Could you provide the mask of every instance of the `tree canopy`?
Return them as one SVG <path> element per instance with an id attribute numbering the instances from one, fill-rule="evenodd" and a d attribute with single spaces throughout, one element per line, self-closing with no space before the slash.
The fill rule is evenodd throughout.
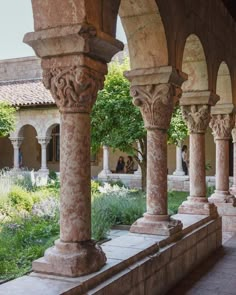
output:
<path id="1" fill-rule="evenodd" d="M 9 134 L 11 130 L 12 131 L 13 131 L 15 127 L 15 115 L 16 109 L 5 102 L 0 102 L 0 137 L 3 137 Z"/>
<path id="2" fill-rule="evenodd" d="M 118 148 L 127 153 L 133 155 L 135 154 L 134 144 L 137 140 L 142 139 L 146 136 L 146 130 L 145 130 L 140 110 L 132 104 L 132 99 L 130 95 L 130 82 L 123 76 L 123 72 L 128 69 L 128 59 L 122 65 L 117 62 L 110 63 L 109 71 L 105 81 L 103 90 L 99 91 L 97 99 L 92 112 L 92 147 L 95 152 L 102 145 L 106 145 L 114 148 Z"/>
<path id="3" fill-rule="evenodd" d="M 181 144 L 181 142 L 185 140 L 185 139 L 188 135 L 188 129 L 186 124 L 184 120 L 183 119 L 180 107 L 179 106 L 176 106 L 172 115 L 170 126 L 168 130 L 168 144 L 173 144 L 177 145 Z"/>

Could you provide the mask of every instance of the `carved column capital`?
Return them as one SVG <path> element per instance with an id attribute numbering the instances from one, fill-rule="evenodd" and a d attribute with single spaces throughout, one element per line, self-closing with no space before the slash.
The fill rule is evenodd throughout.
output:
<path id="1" fill-rule="evenodd" d="M 47 146 L 49 143 L 51 139 L 51 137 L 37 137 L 38 141 L 39 144 L 43 147 L 47 147 Z"/>
<path id="2" fill-rule="evenodd" d="M 15 149 L 17 148 L 21 148 L 20 147 L 22 143 L 24 138 L 22 137 L 12 137 L 8 138 L 10 139 L 12 144 Z"/>
<path id="3" fill-rule="evenodd" d="M 45 87 L 50 90 L 53 97 L 61 113 L 90 113 L 93 105 L 96 100 L 98 90 L 103 89 L 104 77 L 104 73 L 100 73 L 92 69 L 85 66 L 77 65 L 71 65 L 73 66 L 57 67 L 53 67 L 50 69 L 44 69 L 43 74 L 43 82 Z"/>
<path id="4" fill-rule="evenodd" d="M 133 98 L 133 104 L 139 107 L 141 111 L 145 124 L 145 128 L 150 129 L 160 129 L 167 130 L 169 127 L 171 116 L 173 111 L 174 103 L 175 87 L 168 83 L 167 84 L 147 85 L 137 85 L 131 87 L 131 94 Z"/>
<path id="5" fill-rule="evenodd" d="M 190 133 L 205 133 L 211 118 L 210 113 L 210 105 L 206 104 L 207 105 L 182 105 L 181 108 L 183 118 L 186 122 L 189 129 Z"/>
<path id="6" fill-rule="evenodd" d="M 210 126 L 213 131 L 214 138 L 217 139 L 230 139 L 231 137 L 231 132 L 234 126 L 234 115 L 232 114 L 215 114 L 211 116 Z"/>

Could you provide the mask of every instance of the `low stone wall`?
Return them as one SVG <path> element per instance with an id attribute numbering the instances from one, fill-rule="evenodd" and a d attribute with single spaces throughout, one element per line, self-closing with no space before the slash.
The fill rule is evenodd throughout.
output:
<path id="1" fill-rule="evenodd" d="M 182 221 L 184 226 L 182 234 L 175 242 L 173 238 L 154 235 L 134 234 L 130 233 L 105 243 L 102 246 L 108 260 L 106 265 L 99 272 L 89 275 L 77 278 L 69 278 L 33 273 L 29 276 L 25 276 L 0 286 L 0 294 L 9 295 L 30 295 L 28 294 L 40 295 L 44 294 L 51 295 L 59 295 L 57 294 L 72 295 L 92 294 L 101 295 L 107 294 L 118 295 L 163 295 L 200 263 L 222 245 L 221 217 L 213 220 L 206 216 L 178 214 L 172 217 Z"/>
<path id="2" fill-rule="evenodd" d="M 110 174 L 109 174 L 98 176 L 98 179 L 104 181 L 115 180 L 113 181 L 119 180 L 123 182 L 126 186 L 133 188 L 141 188 L 141 175 L 139 174 L 118 174 L 112 173 Z M 190 187 L 190 183 L 189 176 L 180 176 L 168 175 L 168 190 L 180 191 L 184 191 L 188 192 Z M 214 187 L 215 185 L 215 176 L 207 176 L 206 179 L 206 185 L 209 187 Z M 232 186 L 233 182 L 233 177 L 229 177 L 229 181 L 230 187 Z"/>

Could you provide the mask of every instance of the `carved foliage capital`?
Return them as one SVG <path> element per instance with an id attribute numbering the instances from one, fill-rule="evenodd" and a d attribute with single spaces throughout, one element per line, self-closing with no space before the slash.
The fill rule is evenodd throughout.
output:
<path id="1" fill-rule="evenodd" d="M 205 133 L 207 128 L 210 121 L 210 105 L 182 105 L 181 108 L 183 117 L 187 124 L 189 129 L 190 133 Z"/>
<path id="2" fill-rule="evenodd" d="M 170 84 L 155 84 L 157 85 L 131 86 L 131 94 L 133 98 L 133 104 L 139 107 L 141 111 L 144 121 L 146 129 L 154 129 L 156 128 L 166 130 L 170 127 L 169 126 L 174 105 L 175 87 Z"/>
<path id="3" fill-rule="evenodd" d="M 104 75 L 93 70 L 89 68 L 81 66 L 71 66 L 60 68 L 60 67 L 49 69 L 43 70 L 43 82 L 45 87 L 50 90 L 53 97 L 58 107 L 61 112 L 75 113 L 79 112 L 86 113 L 90 113 L 93 105 L 96 99 L 98 90 L 102 89 L 104 81 Z"/>
<path id="4" fill-rule="evenodd" d="M 49 143 L 51 139 L 51 137 L 37 137 L 38 141 L 39 144 L 43 147 L 47 147 L 47 146 Z"/>
<path id="5" fill-rule="evenodd" d="M 15 149 L 20 148 L 20 147 L 22 143 L 24 138 L 22 137 L 13 137 L 15 138 L 11 137 L 8 139 L 10 139 L 12 144 Z"/>
<path id="6" fill-rule="evenodd" d="M 217 114 L 212 116 L 210 123 L 210 126 L 213 131 L 213 136 L 214 134 L 215 139 L 230 139 L 231 137 L 231 132 L 234 126 L 234 116 L 231 114 Z"/>

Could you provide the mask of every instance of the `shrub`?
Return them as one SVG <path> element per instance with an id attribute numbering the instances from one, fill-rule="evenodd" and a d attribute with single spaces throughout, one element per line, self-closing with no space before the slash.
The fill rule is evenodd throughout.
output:
<path id="1" fill-rule="evenodd" d="M 31 194 L 24 189 L 18 186 L 13 186 L 8 196 L 11 204 L 13 206 L 18 210 L 20 211 L 23 210 L 30 211 L 32 208 L 33 204 L 33 200 Z"/>

